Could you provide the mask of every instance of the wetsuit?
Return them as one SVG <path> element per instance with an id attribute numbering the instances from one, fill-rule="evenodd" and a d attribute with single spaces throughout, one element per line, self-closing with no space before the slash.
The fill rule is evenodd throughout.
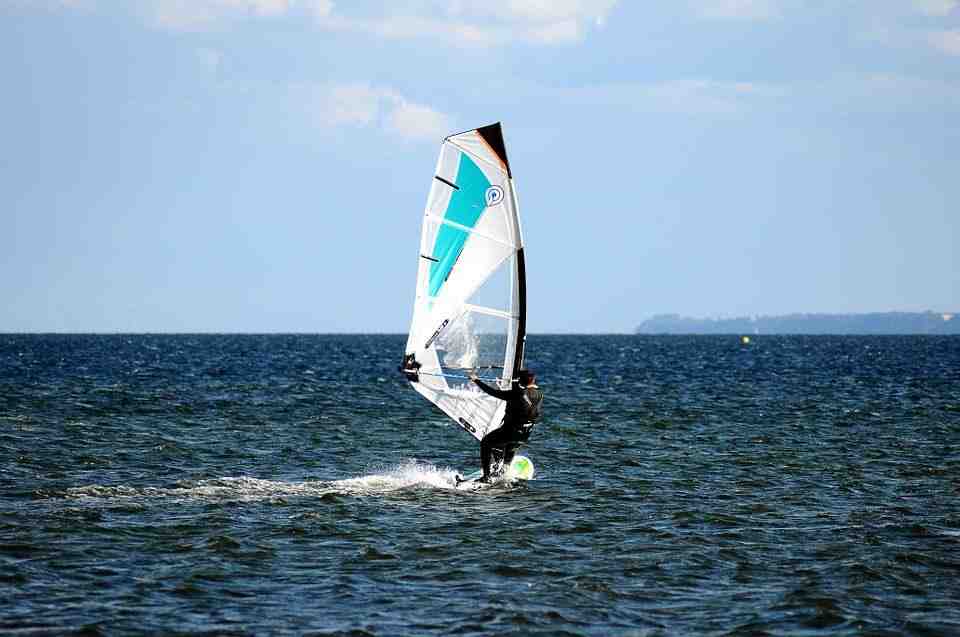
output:
<path id="1" fill-rule="evenodd" d="M 473 379 L 477 386 L 487 394 L 507 402 L 503 423 L 500 427 L 485 435 L 481 441 L 481 464 L 484 480 L 489 480 L 492 462 L 494 459 L 504 467 L 508 467 L 520 445 L 528 439 L 539 414 L 540 403 L 543 399 L 543 393 L 535 384 L 524 388 L 515 382 L 509 390 L 501 390 L 490 387 L 478 379 Z M 531 422 L 531 414 L 535 414 Z"/>

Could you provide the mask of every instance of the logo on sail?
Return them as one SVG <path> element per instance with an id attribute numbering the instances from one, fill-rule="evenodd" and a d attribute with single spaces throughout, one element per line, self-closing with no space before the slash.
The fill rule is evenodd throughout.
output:
<path id="1" fill-rule="evenodd" d="M 499 185 L 491 185 L 485 192 L 485 200 L 488 207 L 497 205 L 503 201 L 504 197 L 504 191 Z"/>
<path id="2" fill-rule="evenodd" d="M 424 350 L 425 349 L 429 348 L 434 341 L 435 341 L 442 331 L 447 325 L 449 323 L 449 319 L 445 319 L 442 323 L 436 330 L 424 346 Z"/>

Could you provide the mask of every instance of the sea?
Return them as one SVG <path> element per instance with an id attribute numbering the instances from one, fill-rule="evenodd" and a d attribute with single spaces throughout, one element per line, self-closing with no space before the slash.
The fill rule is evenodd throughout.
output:
<path id="1" fill-rule="evenodd" d="M 454 475 L 478 469 L 478 443 L 414 391 L 397 370 L 406 340 L 399 335 L 15 335 L 0 335 L 0 635 L 960 635 L 960 337 L 946 336 L 733 336 L 529 335 L 526 363 L 538 373 L 545 411 L 524 452 L 537 466 L 534 480 L 457 490 Z"/>

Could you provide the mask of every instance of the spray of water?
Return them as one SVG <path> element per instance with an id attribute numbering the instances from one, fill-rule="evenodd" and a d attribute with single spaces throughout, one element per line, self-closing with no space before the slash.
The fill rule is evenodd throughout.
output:
<path id="1" fill-rule="evenodd" d="M 438 340 L 437 348 L 443 351 L 443 364 L 449 368 L 455 368 L 468 369 L 477 367 L 479 358 L 478 339 L 475 331 L 474 322 L 470 313 L 466 313 L 447 328 Z"/>
<path id="2" fill-rule="evenodd" d="M 200 480 L 166 488 L 92 485 L 67 489 L 61 497 L 92 505 L 121 501 L 147 503 L 153 500 L 248 502 L 294 497 L 316 497 L 332 494 L 357 495 L 371 495 L 384 494 L 404 489 L 419 488 L 452 489 L 456 487 L 456 471 L 411 460 L 398 466 L 374 470 L 369 474 L 351 478 L 332 481 L 286 482 L 266 480 L 248 477 L 227 477 Z"/>

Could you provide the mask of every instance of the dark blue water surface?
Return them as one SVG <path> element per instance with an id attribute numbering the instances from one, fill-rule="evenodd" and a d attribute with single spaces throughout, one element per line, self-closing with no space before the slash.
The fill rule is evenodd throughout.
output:
<path id="1" fill-rule="evenodd" d="M 538 371 L 548 402 L 527 452 L 539 469 L 535 481 L 474 491 L 453 489 L 453 471 L 477 468 L 477 444 L 410 388 L 396 370 L 405 342 L 402 336 L 0 336 L 0 632 L 113 634 L 152 633 L 375 635 L 489 634 L 652 635 L 702 634 L 841 635 L 960 634 L 960 337 L 756 337 L 747 345 L 735 337 L 530 336 L 527 363 Z"/>

